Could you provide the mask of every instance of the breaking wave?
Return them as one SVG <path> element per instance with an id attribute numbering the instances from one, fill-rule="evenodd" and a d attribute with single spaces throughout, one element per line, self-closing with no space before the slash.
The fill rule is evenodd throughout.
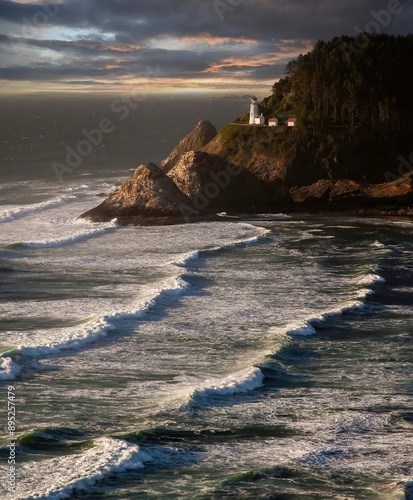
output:
<path id="1" fill-rule="evenodd" d="M 0 212 L 0 222 L 8 222 L 33 214 L 33 213 L 64 205 L 70 202 L 77 200 L 77 197 L 74 195 L 66 195 L 68 196 L 63 196 L 52 199 L 51 200 L 31 205 L 20 206 L 13 208 L 2 209 Z"/>
<path id="2" fill-rule="evenodd" d="M 113 474 L 145 467 L 143 463 L 151 460 L 150 456 L 140 450 L 137 445 L 120 440 L 103 437 L 94 441 L 94 446 L 81 454 L 59 457 L 49 460 L 37 461 L 34 466 L 33 462 L 22 464 L 19 468 L 20 490 L 13 498 L 20 500 L 26 500 L 34 498 L 40 498 L 46 500 L 56 500 L 70 497 L 76 490 L 87 491 L 98 481 Z"/>

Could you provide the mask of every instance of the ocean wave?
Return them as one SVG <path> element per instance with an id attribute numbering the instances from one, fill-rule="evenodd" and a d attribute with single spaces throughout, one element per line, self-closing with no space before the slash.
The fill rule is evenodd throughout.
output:
<path id="1" fill-rule="evenodd" d="M 344 314 L 364 314 L 376 310 L 382 306 L 375 304 L 366 302 L 367 298 L 374 293 L 374 285 L 385 282 L 385 278 L 378 275 L 376 267 L 366 274 L 355 278 L 354 285 L 363 288 L 358 288 L 352 293 L 353 297 L 341 304 L 325 311 L 321 311 L 319 315 L 306 319 L 298 323 L 293 323 L 286 327 L 285 332 L 290 335 L 300 335 L 304 336 L 313 335 L 317 333 L 316 329 L 318 324 L 334 316 L 340 316 Z"/>
<path id="2" fill-rule="evenodd" d="M 257 222 L 262 221 L 272 221 L 292 219 L 292 216 L 287 214 L 281 213 L 273 213 L 275 214 L 270 213 L 258 214 L 246 217 L 245 215 L 230 215 L 225 212 L 221 212 L 216 214 L 217 216 L 225 218 L 244 220 L 257 221 Z"/>
<path id="3" fill-rule="evenodd" d="M 58 457 L 52 459 L 21 464 L 19 468 L 19 491 L 13 498 L 20 500 L 36 498 L 41 498 L 45 500 L 56 500 L 70 497 L 75 490 L 87 490 L 98 481 L 115 473 L 121 473 L 127 470 L 134 470 L 144 467 L 144 462 L 152 461 L 152 457 L 141 451 L 137 445 L 120 440 L 103 437 L 94 441 L 94 446 L 81 454 Z"/>
<path id="4" fill-rule="evenodd" d="M 101 228 L 92 228 L 88 230 L 81 232 L 75 234 L 68 237 L 59 238 L 48 240 L 33 242 L 23 242 L 15 244 L 9 245 L 8 248 L 24 247 L 29 248 L 39 249 L 44 248 L 51 248 L 65 246 L 80 242 L 98 236 L 105 234 L 110 230 L 117 226 L 115 222 L 108 227 L 108 226 Z"/>
<path id="5" fill-rule="evenodd" d="M 25 241 L 9 243 L 3 246 L 4 249 L 29 248 L 39 249 L 48 248 L 52 248 L 70 245 L 96 237 L 103 235 L 118 227 L 117 219 L 116 218 L 111 221 L 106 223 L 95 223 L 82 219 L 65 219 L 63 227 L 64 231 L 64 235 L 57 237 L 50 236 L 46 237 L 42 240 L 32 241 Z M 49 229 L 56 234 L 55 227 L 51 224 L 50 229 L 43 227 L 43 233 L 47 233 Z M 34 233 L 37 237 L 38 232 Z M 62 232 L 60 228 L 60 233 Z"/>
<path id="6" fill-rule="evenodd" d="M 204 249 L 202 251 L 208 252 L 217 251 L 229 248 L 234 248 L 245 245 L 253 244 L 258 242 L 267 235 L 271 233 L 271 230 L 262 227 L 247 223 L 239 223 L 239 227 L 244 227 L 249 229 L 253 229 L 259 233 L 254 236 L 250 236 L 238 239 L 234 241 L 230 242 Z"/>
<path id="7" fill-rule="evenodd" d="M 0 359 L 0 380 L 13 380 L 20 372 L 20 367 L 9 357 L 5 357 L 1 356 Z"/>
<path id="8" fill-rule="evenodd" d="M 368 304 L 361 300 L 355 300 L 357 301 L 350 302 L 340 307 L 334 308 L 325 312 L 321 312 L 320 315 L 311 318 L 297 323 L 291 323 L 283 329 L 279 328 L 274 329 L 278 332 L 283 331 L 289 335 L 297 335 L 306 336 L 315 335 L 317 332 L 317 326 L 328 319 L 336 316 L 340 316 L 344 314 L 364 314 L 375 310 L 380 306 L 373 304 Z M 366 296 L 374 292 L 370 289 L 361 290 Z"/>
<path id="9" fill-rule="evenodd" d="M 281 213 L 265 213 L 263 214 L 258 214 L 257 217 L 260 220 L 269 220 L 278 219 L 276 220 L 283 219 L 290 219 L 293 217 L 292 216 L 287 214 Z"/>
<path id="10" fill-rule="evenodd" d="M 152 308 L 161 297 L 170 294 L 179 294 L 187 288 L 188 283 L 179 277 L 167 280 L 158 286 L 153 288 L 150 294 L 151 296 L 128 308 L 121 308 L 101 317 L 91 317 L 87 323 L 83 323 L 75 328 L 68 328 L 56 329 L 53 338 L 49 330 L 44 336 L 39 336 L 34 338 L 32 344 L 29 343 L 12 348 L 7 351 L 8 356 L 13 356 L 17 354 L 31 358 L 39 358 L 56 354 L 64 350 L 73 349 L 79 349 L 85 345 L 105 336 L 111 331 L 116 330 L 116 322 L 119 320 L 140 318 Z M 9 375 L 14 375 L 11 370 Z M 18 366 L 13 361 L 13 365 Z"/>
<path id="11" fill-rule="evenodd" d="M 366 307 L 363 301 L 358 300 L 356 301 L 350 302 L 340 307 L 338 307 L 322 312 L 317 316 L 312 317 L 309 319 L 287 325 L 284 330 L 286 334 L 294 336 L 296 335 L 307 336 L 315 335 L 317 332 L 317 325 L 332 317 L 341 315 L 347 313 L 359 311 L 360 312 Z M 369 289 L 367 292 L 371 292 Z"/>
<path id="12" fill-rule="evenodd" d="M 252 365 L 251 367 L 232 374 L 220 379 L 208 379 L 202 382 L 190 381 L 186 381 L 171 393 L 159 395 L 160 407 L 165 410 L 172 408 L 186 410 L 196 407 L 210 406 L 217 402 L 223 398 L 253 391 L 263 386 L 264 382 L 264 375 L 260 368 Z"/>
<path id="13" fill-rule="evenodd" d="M 190 262 L 190 261 L 200 257 L 200 251 L 196 250 L 193 251 L 182 255 L 178 258 L 178 259 L 170 263 L 175 265 L 179 267 L 186 267 L 184 266 Z"/>
<path id="14" fill-rule="evenodd" d="M 366 303 L 366 298 L 375 292 L 370 288 L 362 288 L 357 290 L 356 297 L 338 306 L 325 311 L 321 311 L 319 315 L 296 322 L 291 323 L 282 328 L 278 327 L 272 329 L 274 333 L 285 333 L 288 335 L 309 336 L 317 334 L 317 326 L 328 319 L 336 316 L 340 316 L 344 314 L 361 314 L 370 312 L 376 310 L 379 306 L 375 304 Z M 367 284 L 371 286 L 377 283 L 386 281 L 381 276 L 374 274 L 370 274 L 360 278 L 356 281 L 358 285 L 365 285 Z"/>
<path id="15" fill-rule="evenodd" d="M 312 326 L 311 321 L 314 321 L 314 319 L 309 320 L 309 321 L 294 325 L 288 328 L 287 329 L 287 333 L 290 335 L 294 335 L 309 336 L 314 335 L 317 333 L 315 328 Z"/>
<path id="16" fill-rule="evenodd" d="M 384 249 L 387 247 L 384 244 L 378 241 L 374 241 L 370 246 L 377 249 Z"/>
<path id="17" fill-rule="evenodd" d="M 253 228 L 258 234 L 254 236 L 249 236 L 244 238 L 240 238 L 230 242 L 219 245 L 208 247 L 203 248 L 179 255 L 176 259 L 166 265 L 172 264 L 179 267 L 183 267 L 191 261 L 200 257 L 205 253 L 206 254 L 215 252 L 230 248 L 234 248 L 240 246 L 251 244 L 253 244 L 257 242 L 271 232 L 271 231 L 265 228 L 254 226 L 255 225 L 241 223 L 240 226 L 243 226 L 249 229 Z"/>
<path id="18" fill-rule="evenodd" d="M 369 273 L 369 274 L 361 276 L 362 277 L 357 278 L 356 283 L 358 285 L 368 285 L 370 286 L 375 284 L 376 283 L 381 283 L 385 282 L 385 278 L 375 273 Z M 371 292 L 372 290 L 368 291 Z"/>
<path id="19" fill-rule="evenodd" d="M 75 195 L 68 195 L 55 198 L 44 202 L 28 205 L 18 206 L 14 208 L 9 208 L 5 210 L 0 211 L 0 222 L 8 222 L 33 214 L 33 213 L 57 207 L 78 199 Z"/>
<path id="20" fill-rule="evenodd" d="M 229 396 L 237 394 L 244 393 L 255 390 L 263 385 L 264 376 L 261 370 L 254 366 L 253 368 L 247 369 L 220 380 L 208 380 L 200 387 L 194 390 L 190 397 L 190 402 L 198 403 L 205 399 L 218 396 Z"/>

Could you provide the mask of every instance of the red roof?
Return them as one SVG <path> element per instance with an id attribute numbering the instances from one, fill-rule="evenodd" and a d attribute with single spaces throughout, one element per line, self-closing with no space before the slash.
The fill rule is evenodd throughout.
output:
<path id="1" fill-rule="evenodd" d="M 297 118 L 289 118 L 288 121 L 296 122 L 297 120 Z"/>
<path id="2" fill-rule="evenodd" d="M 278 118 L 270 118 L 269 120 L 270 122 L 277 121 L 278 121 Z"/>

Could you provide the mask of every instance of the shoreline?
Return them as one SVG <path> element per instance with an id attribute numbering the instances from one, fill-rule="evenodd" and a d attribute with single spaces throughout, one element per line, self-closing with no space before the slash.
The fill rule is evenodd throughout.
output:
<path id="1" fill-rule="evenodd" d="M 310 217 L 335 218 L 344 218 L 353 217 L 361 219 L 375 218 L 379 219 L 388 220 L 413 221 L 413 210 L 409 209 L 409 213 L 400 213 L 397 211 L 372 210 L 336 211 L 301 211 L 281 208 L 276 212 L 269 211 L 265 212 L 252 212 L 244 213 L 240 212 L 226 213 L 213 213 L 200 215 L 195 217 L 187 218 L 176 216 L 144 216 L 140 215 L 132 216 L 122 216 L 115 218 L 118 225 L 123 226 L 134 226 L 138 227 L 143 226 L 164 226 L 188 224 L 193 224 L 203 222 L 210 222 L 242 220 L 246 219 L 257 218 L 257 220 L 264 215 L 270 217 L 266 220 L 270 220 L 272 215 L 276 221 L 279 216 L 288 216 L 292 218 L 301 217 L 312 218 Z"/>

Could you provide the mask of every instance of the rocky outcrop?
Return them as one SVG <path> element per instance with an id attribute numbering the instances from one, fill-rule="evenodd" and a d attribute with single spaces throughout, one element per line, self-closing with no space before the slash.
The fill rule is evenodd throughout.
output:
<path id="1" fill-rule="evenodd" d="M 307 207 L 328 208 L 335 208 L 339 209 L 348 208 L 367 208 L 394 207 L 395 209 L 413 205 L 413 173 L 408 173 L 392 183 L 376 184 L 363 183 L 347 179 L 334 181 L 332 180 L 323 179 L 311 185 L 291 188 L 290 192 L 292 199 L 296 204 Z"/>
<path id="2" fill-rule="evenodd" d="M 403 176 L 395 182 L 370 186 L 367 191 L 368 196 L 377 199 L 393 199 L 391 198 L 411 200 L 409 201 L 413 203 L 413 172 L 412 172 Z"/>
<path id="3" fill-rule="evenodd" d="M 217 131 L 214 125 L 212 125 L 208 120 L 201 120 L 191 132 L 187 136 L 183 138 L 166 159 L 161 162 L 160 166 L 163 172 L 167 173 L 176 165 L 183 154 L 190 151 L 196 151 L 201 149 L 213 139 L 217 135 Z"/>
<path id="4" fill-rule="evenodd" d="M 325 179 L 322 179 L 317 182 L 313 184 L 308 186 L 294 187 L 290 189 L 290 194 L 294 203 L 298 204 L 315 205 L 325 204 L 329 199 L 329 195 L 334 185 L 334 181 L 329 180 Z"/>
<path id="5" fill-rule="evenodd" d="M 276 203 L 285 204 L 288 194 L 282 186 L 278 190 L 257 178 L 245 169 L 230 162 L 220 156 L 198 151 L 192 151 L 182 155 L 176 166 L 167 174 L 185 195 L 192 200 L 193 206 L 199 210 L 228 210 L 235 209 L 243 211 L 248 211 Z"/>
<path id="6" fill-rule="evenodd" d="M 116 217 L 131 217 L 138 216 L 151 217 L 178 216 L 182 215 L 182 206 L 186 207 L 191 205 L 190 200 L 179 190 L 170 177 L 166 176 L 157 165 L 150 163 L 146 163 L 139 166 L 131 177 L 124 182 L 118 189 L 107 198 L 97 207 L 81 215 L 82 218 L 86 218 L 98 222 L 109 221 Z"/>

